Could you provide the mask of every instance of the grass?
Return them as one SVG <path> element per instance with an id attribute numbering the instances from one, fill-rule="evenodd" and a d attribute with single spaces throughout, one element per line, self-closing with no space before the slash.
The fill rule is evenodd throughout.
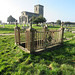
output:
<path id="1" fill-rule="evenodd" d="M 15 25 L 5 25 L 4 29 L 2 24 L 1 26 L 0 24 L 0 34 L 13 33 L 14 33 L 14 31 Z M 17 25 L 21 28 L 23 26 L 19 25 Z"/>
<path id="2" fill-rule="evenodd" d="M 45 51 L 41 53 L 33 54 L 29 54 L 24 52 L 20 49 L 19 48 L 18 46 L 15 46 L 14 37 L 13 35 L 11 36 L 0 36 L 0 75 L 74 75 L 75 73 L 75 38 L 71 39 L 73 40 L 65 41 L 62 47 L 61 46 L 59 47 L 54 48 L 54 50 L 51 50 Z"/>
<path id="3" fill-rule="evenodd" d="M 2 24 L 1 26 L 0 24 L 0 34 L 10 33 L 14 33 L 14 31 L 15 25 L 5 25 L 4 29 Z M 33 29 L 34 28 L 37 30 L 42 30 L 43 28 L 44 27 L 38 26 L 37 27 L 34 23 L 33 25 Z M 58 26 L 52 26 L 52 25 L 49 27 L 48 28 L 53 30 L 54 29 L 59 29 L 60 28 L 59 24 Z M 17 25 L 21 28 L 22 28 L 23 25 Z"/>
<path id="4" fill-rule="evenodd" d="M 75 36 L 75 34 L 71 32 L 65 32 L 64 35 L 66 38 L 70 38 Z"/>
<path id="5" fill-rule="evenodd" d="M 57 47 L 56 47 L 52 50 L 47 50 L 43 52 L 35 54 L 30 54 L 26 53 L 23 51 L 17 46 L 15 46 L 15 44 L 14 35 L 8 36 L 0 36 L 0 75 L 74 75 L 75 73 L 75 36 L 74 38 L 75 34 L 70 33 L 72 32 L 67 32 L 64 34 L 67 38 L 71 38 L 72 36 L 72 39 L 64 42 L 63 46 Z M 5 28 L 1 28 L 0 29 L 0 33 L 14 33 L 14 29 L 15 25 L 5 25 Z M 61 27 L 59 26 L 56 27 L 55 25 L 54 28 L 52 25 L 51 28 L 48 29 L 58 29 Z M 40 30 L 43 28 L 41 27 L 33 26 L 33 28 Z M 23 27 L 21 26 L 19 25 L 19 27 Z M 1 27 L 1 24 L 0 26 Z"/>

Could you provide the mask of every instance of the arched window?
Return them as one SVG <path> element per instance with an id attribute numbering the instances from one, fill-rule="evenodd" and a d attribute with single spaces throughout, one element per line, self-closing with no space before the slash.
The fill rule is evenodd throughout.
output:
<path id="1" fill-rule="evenodd" d="M 37 8 L 36 6 L 36 10 L 37 12 Z"/>

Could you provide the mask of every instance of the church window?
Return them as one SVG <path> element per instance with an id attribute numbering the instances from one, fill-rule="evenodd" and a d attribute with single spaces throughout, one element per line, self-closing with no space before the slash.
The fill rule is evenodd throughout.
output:
<path id="1" fill-rule="evenodd" d="M 37 12 L 37 8 L 36 6 L 36 10 Z"/>

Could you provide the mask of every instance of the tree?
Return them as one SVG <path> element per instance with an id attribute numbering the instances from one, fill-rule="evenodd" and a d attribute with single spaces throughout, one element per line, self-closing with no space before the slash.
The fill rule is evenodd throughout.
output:
<path id="1" fill-rule="evenodd" d="M 14 18 L 10 15 L 7 19 L 7 23 L 8 21 L 10 25 L 11 22 L 16 22 L 16 19 Z"/>
<path id="2" fill-rule="evenodd" d="M 40 16 L 36 17 L 32 17 L 32 22 L 37 24 L 38 26 L 38 23 L 42 23 L 47 21 L 46 20 L 44 17 Z"/>
<path id="3" fill-rule="evenodd" d="M 69 25 L 73 23 L 69 22 L 65 22 L 65 24 L 69 24 Z"/>
<path id="4" fill-rule="evenodd" d="M 0 24 L 2 24 L 2 21 L 0 19 Z"/>
<path id="5" fill-rule="evenodd" d="M 34 23 L 34 21 L 36 18 L 37 17 L 33 16 L 30 18 L 32 19 L 32 23 Z"/>
<path id="6" fill-rule="evenodd" d="M 56 23 L 60 25 L 61 25 L 61 20 L 57 20 L 57 22 Z"/>
<path id="7" fill-rule="evenodd" d="M 38 17 L 39 19 L 39 23 L 47 22 L 46 21 L 46 19 L 44 17 L 40 16 Z"/>

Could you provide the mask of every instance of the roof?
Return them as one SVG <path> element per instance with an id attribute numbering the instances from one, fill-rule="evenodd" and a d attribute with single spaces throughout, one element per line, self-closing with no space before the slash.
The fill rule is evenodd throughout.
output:
<path id="1" fill-rule="evenodd" d="M 43 5 L 37 4 L 39 5 L 34 5 L 36 6 L 40 6 L 45 7 Z"/>
<path id="2" fill-rule="evenodd" d="M 22 13 L 25 12 L 26 14 L 30 14 L 39 15 L 39 14 L 31 12 L 26 11 L 22 11 Z"/>

